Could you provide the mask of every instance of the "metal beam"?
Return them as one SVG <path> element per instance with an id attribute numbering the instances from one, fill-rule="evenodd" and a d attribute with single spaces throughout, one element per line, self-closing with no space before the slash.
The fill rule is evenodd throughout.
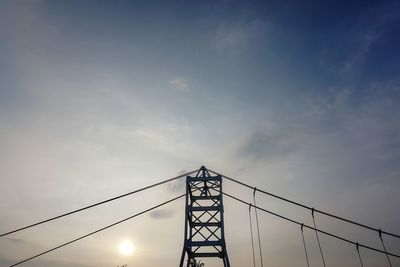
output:
<path id="1" fill-rule="evenodd" d="M 222 178 L 220 175 L 212 176 L 203 165 L 194 177 L 190 176 L 186 176 L 186 194 L 185 217 L 185 238 L 179 267 L 184 267 L 186 257 L 186 266 L 189 266 L 189 262 L 197 257 L 213 257 L 222 259 L 223 267 L 230 267 L 226 246 L 224 234 L 223 203 Z"/>

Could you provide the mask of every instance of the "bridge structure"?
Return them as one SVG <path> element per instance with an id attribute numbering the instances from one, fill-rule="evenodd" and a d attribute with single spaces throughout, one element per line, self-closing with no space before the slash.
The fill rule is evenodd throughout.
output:
<path id="1" fill-rule="evenodd" d="M 77 213 L 122 198 L 168 183 L 185 178 L 186 182 L 186 188 L 184 193 L 166 201 L 79 237 L 14 263 L 9 267 L 18 266 L 59 249 L 72 244 L 92 235 L 96 234 L 161 207 L 177 200 L 185 197 L 184 236 L 182 252 L 178 267 L 193 266 L 198 258 L 220 258 L 224 267 L 230 267 L 224 228 L 224 206 L 223 198 L 227 197 L 241 204 L 248 206 L 251 242 L 252 246 L 253 266 L 256 266 L 255 248 L 258 247 L 260 265 L 263 267 L 262 248 L 259 229 L 258 212 L 263 212 L 298 226 L 300 231 L 303 243 L 305 266 L 310 266 L 308 249 L 305 241 L 304 230 L 310 230 L 314 232 L 322 261 L 324 267 L 327 265 L 319 236 L 322 235 L 353 245 L 355 255 L 358 259 L 360 266 L 364 267 L 364 261 L 360 250 L 383 254 L 387 260 L 381 266 L 393 267 L 393 258 L 400 265 L 400 255 L 386 248 L 385 238 L 390 237 L 400 240 L 400 235 L 386 231 L 303 204 L 279 195 L 257 188 L 237 179 L 226 176 L 202 166 L 201 168 L 126 193 L 40 221 L 18 228 L 0 234 L 0 238 L 4 237 Z M 316 224 L 316 214 L 317 214 L 374 232 L 379 238 L 380 245 L 376 246 L 368 245 L 338 234 L 322 230 Z M 256 193 L 262 194 L 290 204 L 310 212 L 313 224 L 309 225 L 267 209 L 256 203 Z M 222 186 L 224 180 L 230 181 L 253 191 L 253 202 L 247 202 L 231 193 L 225 192 Z M 256 231 L 253 231 L 252 210 L 255 214 L 256 224 Z M 257 235 L 258 245 L 253 241 Z"/>
<path id="2" fill-rule="evenodd" d="M 221 175 L 212 176 L 203 165 L 194 177 L 190 176 L 186 176 L 186 194 L 185 217 L 185 235 L 184 244 L 179 267 L 183 267 L 186 253 L 188 259 L 185 266 L 189 266 L 193 259 L 204 257 L 216 257 L 222 259 L 224 267 L 230 267 L 226 246 L 224 234 L 223 199 L 222 183 L 222 179 Z"/>

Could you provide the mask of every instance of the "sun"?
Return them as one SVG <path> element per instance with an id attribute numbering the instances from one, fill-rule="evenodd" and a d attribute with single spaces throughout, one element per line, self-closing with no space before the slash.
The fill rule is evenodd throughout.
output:
<path id="1" fill-rule="evenodd" d="M 118 250 L 121 255 L 128 256 L 132 254 L 135 250 L 135 247 L 133 243 L 129 240 L 123 240 L 118 246 Z"/>

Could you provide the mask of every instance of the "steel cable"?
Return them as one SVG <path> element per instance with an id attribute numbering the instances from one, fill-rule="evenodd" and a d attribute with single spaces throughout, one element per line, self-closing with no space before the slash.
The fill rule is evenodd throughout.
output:
<path id="1" fill-rule="evenodd" d="M 195 170 L 193 171 L 179 175 L 169 179 L 141 188 L 121 195 L 99 202 L 72 211 L 56 216 L 25 226 L 2 234 L 0 234 L 0 238 L 8 235 L 14 233 L 30 228 L 36 226 L 64 217 L 81 211 L 113 201 L 117 199 L 121 198 L 140 192 L 160 185 L 179 179 L 183 177 L 191 174 L 199 170 Z"/>
<path id="2" fill-rule="evenodd" d="M 390 267 L 392 267 L 392 264 L 388 255 L 384 241 L 382 235 L 382 231 L 379 229 L 378 233 L 384 250 L 386 255 L 386 257 Z"/>
<path id="3" fill-rule="evenodd" d="M 174 198 L 157 205 L 126 218 L 94 231 L 79 237 L 67 242 L 53 248 L 40 253 L 23 260 L 20 261 L 10 266 L 11 267 L 13 267 L 21 264 L 43 255 L 51 252 L 58 249 L 80 240 L 97 233 L 112 227 L 116 225 L 126 221 L 143 214 L 160 207 L 176 200 L 186 195 L 184 194 Z"/>
<path id="4" fill-rule="evenodd" d="M 348 219 L 320 210 L 314 208 L 314 212 L 322 214 L 326 216 L 334 218 L 361 227 L 374 231 L 379 232 L 379 231 L 383 234 L 391 236 L 398 238 L 400 238 L 400 235 L 381 230 L 377 228 L 376 228 Z M 257 188 L 256 190 L 259 192 L 270 196 L 284 201 L 301 207 L 307 209 L 312 210 L 313 208 L 309 206 L 300 203 L 283 197 L 277 195 Z M 226 176 L 210 169 L 208 170 L 217 175 L 220 175 L 224 178 L 231 181 L 241 185 L 250 189 L 254 189 L 255 187 L 242 182 L 230 177 Z"/>
<path id="5" fill-rule="evenodd" d="M 323 266 L 325 267 L 326 265 L 325 261 L 324 256 L 321 245 L 317 229 L 314 215 L 314 208 L 312 208 L 312 217 L 313 223 L 315 230 L 316 237 L 319 248 L 320 254 L 323 262 Z"/>
<path id="6" fill-rule="evenodd" d="M 308 255 L 307 250 L 305 239 L 303 230 L 304 226 L 303 222 L 301 225 L 301 229 L 300 227 L 301 231 L 302 237 L 304 248 L 305 254 L 307 265 L 309 267 L 310 267 Z"/>
<path id="7" fill-rule="evenodd" d="M 255 267 L 256 266 L 255 261 L 255 255 L 254 242 L 252 226 L 251 211 L 252 204 L 250 202 L 249 209 L 249 219 L 250 229 L 251 241 L 252 249 L 253 263 L 253 267 Z"/>
<path id="8" fill-rule="evenodd" d="M 304 227 L 309 229 L 318 231 L 318 232 L 337 239 L 351 244 L 355 245 L 358 243 L 351 240 L 345 238 L 313 227 L 308 225 L 304 224 Z M 265 209 L 254 205 L 252 206 L 257 209 L 265 212 L 285 220 L 298 225 L 301 225 L 302 223 L 279 214 Z M 359 246 L 367 249 L 392 256 L 400 259 L 400 255 L 389 252 L 366 245 L 359 243 Z M 249 203 L 245 201 L 227 193 L 222 193 L 225 195 L 233 199 L 246 205 L 249 205 Z"/>
<path id="9" fill-rule="evenodd" d="M 263 267 L 263 266 L 262 249 L 260 236 L 259 223 L 257 209 L 255 209 L 256 224 L 257 228 L 258 242 L 259 247 L 259 251 L 260 257 L 261 267 Z M 253 198 L 254 206 L 256 206 L 256 198 L 255 194 L 256 192 L 256 188 L 254 188 L 253 194 Z"/>
<path id="10" fill-rule="evenodd" d="M 361 266 L 362 267 L 364 267 L 363 263 L 359 249 L 359 245 L 357 242 L 356 247 L 356 248 L 358 256 Z"/>

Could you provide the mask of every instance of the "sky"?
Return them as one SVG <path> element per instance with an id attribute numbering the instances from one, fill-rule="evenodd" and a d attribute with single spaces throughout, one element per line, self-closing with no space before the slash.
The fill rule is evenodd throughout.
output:
<path id="1" fill-rule="evenodd" d="M 400 52 L 400 5 L 398 1 L 79 1 L 3 0 L 0 6 L 0 233 L 100 201 L 204 166 L 257 187 L 311 206 L 391 232 L 400 233 Z M 183 244 L 184 202 L 180 200 L 155 212 L 142 216 L 21 265 L 35 267 L 106 267 L 122 265 L 147 267 L 178 265 Z M 162 202 L 185 191 L 181 181 L 153 189 L 31 229 L 0 238 L 0 266 L 6 266 Z M 260 212 L 259 217 L 264 266 L 307 266 L 299 227 Z M 225 199 L 225 228 L 228 253 L 232 266 L 252 266 L 247 206 Z M 327 266 L 349 267 L 359 265 L 355 247 L 321 235 Z M 379 237 L 375 234 L 319 215 L 316 219 L 322 229 L 380 248 Z M 311 225 L 311 213 L 258 194 L 257 203 L 263 207 Z M 311 266 L 323 266 L 313 231 L 305 231 Z M 386 266 L 385 256 L 361 249 L 364 264 L 371 267 Z M 224 190 L 251 202 L 253 192 L 224 180 Z M 117 246 L 128 238 L 137 248 L 131 256 L 119 255 Z M 389 251 L 399 254 L 400 240 L 384 237 Z M 222 266 L 220 261 L 203 259 L 207 267 Z M 391 258 L 393 266 L 400 266 L 400 259 Z"/>

